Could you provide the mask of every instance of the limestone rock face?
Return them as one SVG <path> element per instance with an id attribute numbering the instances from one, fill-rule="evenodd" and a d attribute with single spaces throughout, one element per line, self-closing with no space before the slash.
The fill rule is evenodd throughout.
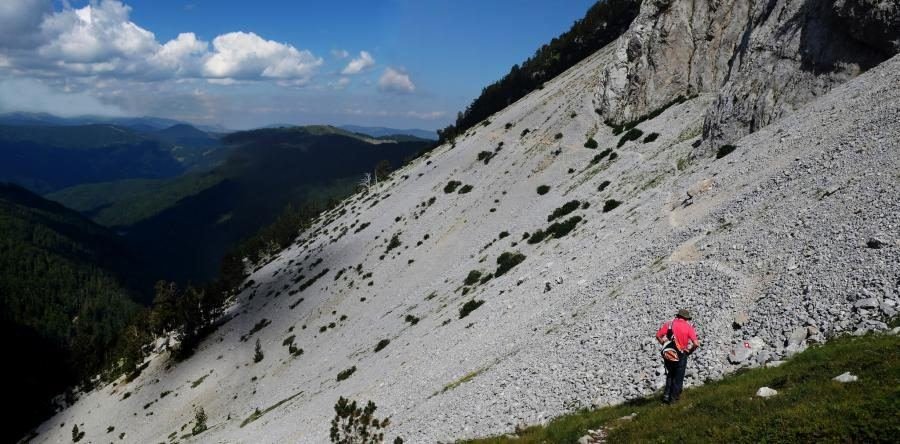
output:
<path id="1" fill-rule="evenodd" d="M 658 0 L 643 3 L 641 11 L 629 30 L 618 40 L 615 61 L 604 69 L 597 95 L 598 108 L 608 121 L 620 123 L 641 117 L 669 103 L 677 97 L 706 92 L 716 93 L 717 97 L 706 112 L 703 128 L 704 142 L 695 154 L 707 154 L 765 126 L 897 53 L 900 48 L 900 5 L 888 0 L 777 0 L 767 1 Z"/>

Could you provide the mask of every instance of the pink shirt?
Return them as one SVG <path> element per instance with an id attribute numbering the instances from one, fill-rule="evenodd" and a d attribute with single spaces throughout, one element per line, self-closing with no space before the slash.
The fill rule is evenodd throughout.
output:
<path id="1" fill-rule="evenodd" d="M 672 321 L 672 329 L 675 342 L 677 348 L 682 351 L 686 350 L 691 340 L 697 341 L 697 335 L 692 325 L 684 319 L 676 318 Z M 665 322 L 656 333 L 656 338 L 665 338 L 668 328 L 669 322 Z"/>

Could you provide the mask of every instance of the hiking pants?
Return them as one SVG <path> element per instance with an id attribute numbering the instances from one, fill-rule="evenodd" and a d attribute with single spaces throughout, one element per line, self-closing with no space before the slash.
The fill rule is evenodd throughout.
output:
<path id="1" fill-rule="evenodd" d="M 666 375 L 666 381 L 664 395 L 664 400 L 673 401 L 678 400 L 682 391 L 684 378 L 688 357 L 687 353 L 680 353 L 680 358 L 678 362 L 665 361 Z"/>

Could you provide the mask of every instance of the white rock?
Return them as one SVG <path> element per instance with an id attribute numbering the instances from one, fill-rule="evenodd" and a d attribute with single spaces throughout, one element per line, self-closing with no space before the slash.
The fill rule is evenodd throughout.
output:
<path id="1" fill-rule="evenodd" d="M 766 398 L 777 395 L 779 393 L 775 390 L 765 386 L 760 388 L 756 391 L 756 396 Z"/>
<path id="2" fill-rule="evenodd" d="M 833 380 L 838 382 L 845 383 L 854 382 L 858 380 L 858 376 L 854 375 L 849 372 L 846 372 L 833 378 Z"/>

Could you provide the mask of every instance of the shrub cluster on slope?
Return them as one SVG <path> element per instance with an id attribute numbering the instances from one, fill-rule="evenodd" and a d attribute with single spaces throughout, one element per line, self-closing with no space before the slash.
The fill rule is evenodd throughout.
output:
<path id="1" fill-rule="evenodd" d="M 614 40 L 626 30 L 639 12 L 639 0 L 607 0 L 596 4 L 590 8 L 584 17 L 574 23 L 571 29 L 537 50 L 535 54 L 520 65 L 514 65 L 508 74 L 498 81 L 484 88 L 479 96 L 463 112 L 459 113 L 454 124 L 438 131 L 440 143 L 444 143 L 471 128 L 489 116 L 518 100 Z"/>

